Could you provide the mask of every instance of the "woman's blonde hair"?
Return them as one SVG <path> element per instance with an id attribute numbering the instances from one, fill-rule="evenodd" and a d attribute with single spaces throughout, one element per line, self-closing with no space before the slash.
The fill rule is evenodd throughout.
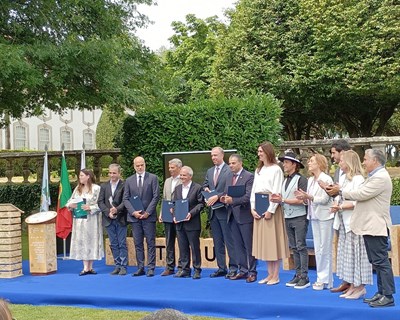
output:
<path id="1" fill-rule="evenodd" d="M 315 153 L 309 158 L 315 157 L 315 159 L 319 168 L 322 172 L 327 173 L 328 169 L 328 162 L 326 158 L 326 157 L 321 154 L 317 153 Z"/>
<path id="2" fill-rule="evenodd" d="M 348 172 L 346 174 L 347 179 L 351 181 L 354 176 L 357 175 L 363 175 L 363 177 L 365 173 L 362 167 L 362 165 L 359 156 L 356 152 L 352 150 L 349 150 L 342 153 L 343 161 L 347 167 L 348 168 Z"/>

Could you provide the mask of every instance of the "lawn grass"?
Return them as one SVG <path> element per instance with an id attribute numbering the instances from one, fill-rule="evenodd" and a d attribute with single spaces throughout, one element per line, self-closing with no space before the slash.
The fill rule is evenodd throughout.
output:
<path id="1" fill-rule="evenodd" d="M 12 304 L 10 308 L 14 319 L 19 320 L 95 320 L 140 320 L 150 312 L 127 311 L 104 309 L 81 308 L 54 306 L 42 306 L 22 305 Z M 226 318 L 219 318 L 196 316 L 190 316 L 194 320 L 229 320 Z"/>

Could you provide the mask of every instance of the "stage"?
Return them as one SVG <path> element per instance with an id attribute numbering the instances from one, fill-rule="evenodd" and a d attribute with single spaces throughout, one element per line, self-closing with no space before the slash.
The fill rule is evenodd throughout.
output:
<path id="1" fill-rule="evenodd" d="M 28 261 L 23 262 L 23 276 L 11 279 L 0 279 L 0 296 L 14 304 L 53 305 L 130 310 L 154 311 L 163 308 L 173 308 L 192 315 L 202 315 L 229 318 L 250 319 L 314 319 L 391 320 L 400 319 L 400 294 L 395 295 L 396 307 L 373 309 L 360 300 L 350 300 L 342 299 L 328 290 L 314 291 L 311 287 L 301 290 L 286 287 L 285 283 L 293 277 L 293 271 L 281 271 L 281 283 L 273 286 L 261 285 L 256 282 L 248 284 L 243 280 L 234 281 L 223 278 L 210 278 L 211 269 L 204 269 L 200 280 L 185 278 L 161 277 L 162 268 L 156 268 L 156 276 L 149 278 L 145 276 L 133 278 L 130 274 L 137 269 L 131 266 L 126 276 L 109 276 L 114 267 L 106 266 L 104 261 L 96 261 L 94 265 L 98 275 L 77 276 L 82 267 L 81 261 L 65 260 L 58 260 L 58 270 L 55 274 L 44 276 L 30 276 Z M 266 276 L 265 262 L 259 262 L 259 280 Z M 372 296 L 376 290 L 376 284 L 367 288 L 367 297 Z M 315 270 L 310 270 L 310 281 L 315 281 Z M 400 289 L 400 277 L 396 277 L 396 288 Z M 339 279 L 335 279 L 335 284 L 339 283 Z"/>

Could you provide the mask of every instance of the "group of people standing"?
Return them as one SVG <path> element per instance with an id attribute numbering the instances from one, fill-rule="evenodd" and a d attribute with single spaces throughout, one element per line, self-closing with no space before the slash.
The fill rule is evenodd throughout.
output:
<path id="1" fill-rule="evenodd" d="M 391 224 L 389 211 L 392 186 L 390 178 L 384 166 L 386 161 L 384 153 L 376 149 L 365 150 L 364 165 L 369 177 L 364 178 L 364 171 L 358 154 L 351 150 L 346 140 L 337 140 L 331 147 L 332 160 L 339 165 L 333 179 L 328 175 L 329 167 L 326 157 L 320 154 L 313 154 L 308 161 L 308 170 L 311 175 L 308 180 L 298 172 L 305 167 L 291 150 L 279 158 L 284 170 L 278 164 L 273 146 L 269 141 L 260 144 L 257 151 L 259 161 L 254 174 L 244 169 L 242 157 L 238 154 L 231 154 L 228 164 L 224 162 L 224 150 L 219 147 L 212 148 L 211 157 L 214 165 L 207 171 L 203 185 L 192 181 L 193 170 L 178 159 L 169 160 L 169 177 L 164 183 L 162 199 L 166 201 L 188 200 L 188 213 L 183 220 L 177 221 L 172 210 L 173 221 L 163 221 L 161 213 L 157 218 L 157 205 L 160 199 L 158 177 L 146 171 L 146 165 L 143 157 L 134 157 L 133 164 L 136 173 L 122 182 L 120 165 L 114 164 L 109 165 L 109 181 L 99 186 L 94 183 L 94 176 L 90 170 L 82 169 L 79 176 L 79 183 L 67 205 L 73 212 L 77 207 L 75 199 L 79 197 L 85 200 L 81 208 L 87 212 L 86 218 L 74 218 L 73 223 L 70 258 L 84 261 L 80 275 L 94 274 L 93 261 L 104 257 L 102 225 L 106 227 L 115 264 L 112 275 L 126 275 L 128 262 L 126 241 L 127 223 L 131 223 L 138 269 L 131 276 L 154 276 L 156 256 L 155 251 L 156 221 L 164 223 L 166 242 L 166 266 L 161 276 L 201 278 L 201 263 L 200 240 L 201 225 L 200 212 L 207 207 L 218 268 L 210 277 L 224 277 L 230 280 L 244 279 L 248 284 L 257 281 L 257 259 L 267 261 L 267 277 L 257 282 L 261 284 L 274 285 L 279 283 L 280 261 L 289 257 L 292 249 L 296 274 L 285 286 L 303 289 L 311 285 L 308 276 L 308 253 L 306 243 L 306 236 L 310 220 L 313 234 L 317 274 L 317 278 L 312 286 L 314 290 L 330 289 L 334 292 L 341 292 L 340 298 L 358 299 L 366 294 L 365 285 L 372 284 L 372 265 L 377 273 L 378 291 L 372 298 L 363 300 L 373 307 L 394 306 L 393 294 L 395 290 L 393 275 L 387 252 L 388 230 Z M 337 276 L 344 281 L 339 287 L 333 288 L 332 244 L 334 230 L 338 230 Z M 258 205 L 260 195 L 266 195 L 267 207 L 261 213 Z M 233 186 L 242 186 L 238 194 L 230 194 Z M 147 264 L 145 269 L 144 237 L 147 243 Z M 179 257 L 175 254 L 175 243 L 178 239 Z"/>

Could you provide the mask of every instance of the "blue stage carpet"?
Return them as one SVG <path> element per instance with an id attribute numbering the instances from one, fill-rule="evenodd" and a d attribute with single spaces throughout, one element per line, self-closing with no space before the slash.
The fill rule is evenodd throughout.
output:
<path id="1" fill-rule="evenodd" d="M 230 318 L 253 319 L 309 319 L 394 320 L 400 319 L 400 294 L 395 295 L 397 306 L 388 308 L 373 309 L 359 300 L 350 300 L 342 299 L 326 290 L 317 292 L 309 288 L 301 290 L 285 287 L 285 282 L 292 278 L 293 272 L 281 271 L 281 283 L 274 286 L 260 285 L 256 283 L 246 284 L 243 280 L 233 281 L 222 278 L 211 279 L 208 275 L 214 270 L 204 269 L 200 280 L 180 279 L 160 276 L 161 268 L 156 269 L 156 276 L 151 278 L 144 277 L 116 276 L 109 275 L 113 268 L 105 265 L 105 261 L 96 261 L 94 265 L 99 275 L 77 276 L 82 266 L 80 261 L 59 260 L 57 274 L 45 276 L 30 276 L 28 262 L 24 260 L 23 267 L 24 276 L 12 279 L 0 279 L 0 296 L 15 304 L 50 305 L 58 305 L 82 307 L 152 311 L 163 308 L 174 308 L 188 314 Z M 265 263 L 260 262 L 259 279 L 266 277 Z M 367 287 L 368 297 L 376 292 L 376 285 Z M 310 271 L 310 280 L 315 282 L 315 271 Z M 396 277 L 396 287 L 400 288 L 400 278 Z M 128 271 L 132 273 L 137 269 L 132 266 Z M 340 282 L 335 278 L 336 285 Z"/>

